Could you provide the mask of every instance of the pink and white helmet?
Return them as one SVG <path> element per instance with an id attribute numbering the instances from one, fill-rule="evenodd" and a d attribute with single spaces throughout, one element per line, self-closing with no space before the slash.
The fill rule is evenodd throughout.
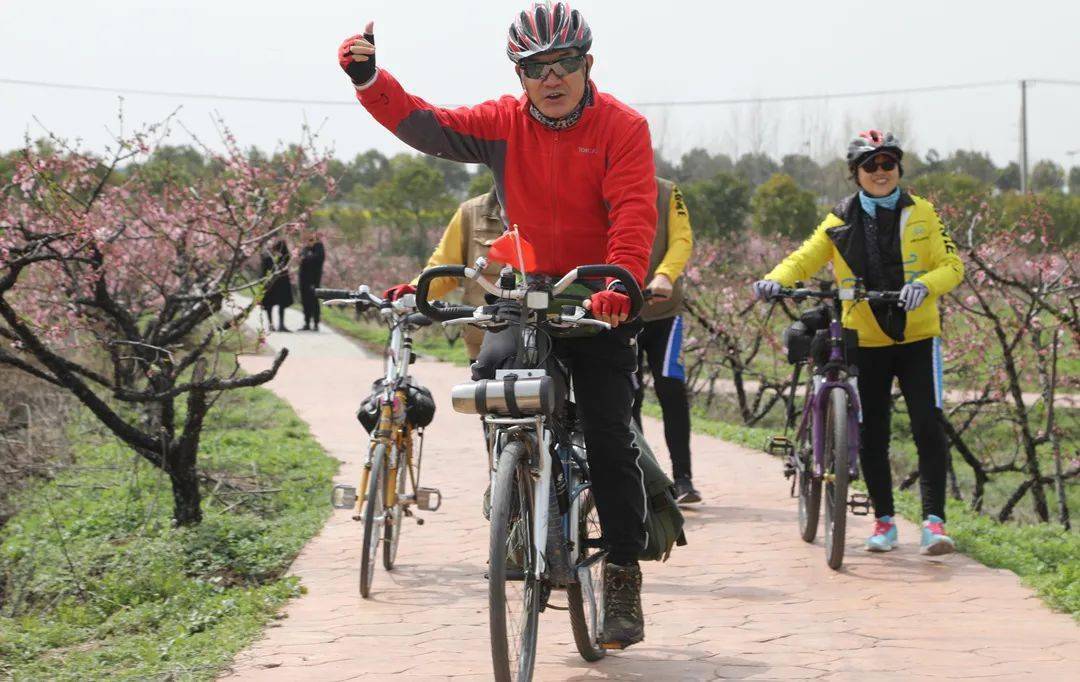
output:
<path id="1" fill-rule="evenodd" d="M 577 50 L 580 55 L 589 52 L 592 41 L 591 30 L 583 15 L 577 10 L 572 9 L 568 3 L 561 1 L 539 0 L 531 3 L 528 9 L 520 12 L 509 29 L 508 35 L 507 54 L 514 64 L 541 53 L 571 48 Z"/>

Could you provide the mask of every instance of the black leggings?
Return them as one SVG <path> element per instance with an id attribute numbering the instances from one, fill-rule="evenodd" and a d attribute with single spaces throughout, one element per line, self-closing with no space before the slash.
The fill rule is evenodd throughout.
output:
<path id="1" fill-rule="evenodd" d="M 633 341 L 641 325 L 633 323 L 586 338 L 553 340 L 552 353 L 566 364 L 570 370 L 577 405 L 584 422 L 584 433 L 593 492 L 610 561 L 622 565 L 635 565 L 646 540 L 644 520 L 646 499 L 642 471 L 637 461 L 640 453 L 633 444 L 630 422 L 635 380 L 636 353 Z M 506 366 L 516 351 L 516 329 L 486 333 L 473 372 L 473 379 L 493 378 L 497 368 Z"/>
<path id="2" fill-rule="evenodd" d="M 878 517 L 895 513 L 889 455 L 891 416 L 891 393 L 893 378 L 897 379 L 909 413 L 911 429 L 918 453 L 918 464 L 923 516 L 933 514 L 945 520 L 945 498 L 948 461 L 946 437 L 940 420 L 941 392 L 941 366 L 939 340 L 934 338 L 921 341 L 878 348 L 859 347 L 858 352 L 858 388 L 862 411 L 860 462 L 868 490 Z"/>
<path id="3" fill-rule="evenodd" d="M 692 478 L 691 469 L 690 434 L 691 430 L 689 401 L 686 390 L 684 370 L 680 359 L 682 335 L 682 324 L 681 315 L 668 318 L 646 322 L 638 340 L 638 383 L 634 401 L 634 417 L 640 428 L 641 422 L 641 408 L 644 397 L 643 363 L 647 359 L 654 386 L 662 411 L 665 439 L 672 463 L 672 471 L 674 479 L 688 479 Z"/>

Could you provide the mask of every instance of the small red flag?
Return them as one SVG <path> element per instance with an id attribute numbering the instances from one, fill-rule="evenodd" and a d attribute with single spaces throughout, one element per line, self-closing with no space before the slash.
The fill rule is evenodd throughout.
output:
<path id="1" fill-rule="evenodd" d="M 531 244 L 522 237 L 516 227 L 512 230 L 506 232 L 492 243 L 488 252 L 488 259 L 499 263 L 508 264 L 523 273 L 535 270 L 537 266 L 535 252 Z"/>

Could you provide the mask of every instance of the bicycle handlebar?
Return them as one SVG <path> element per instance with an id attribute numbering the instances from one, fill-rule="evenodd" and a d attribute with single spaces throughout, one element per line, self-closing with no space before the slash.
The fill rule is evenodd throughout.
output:
<path id="1" fill-rule="evenodd" d="M 642 291 L 635 278 L 624 268 L 617 265 L 605 264 L 603 265 L 592 265 L 580 266 L 575 269 L 579 278 L 611 278 L 621 283 L 626 290 L 626 294 L 630 299 L 632 305 L 626 321 L 632 321 L 638 317 L 644 304 Z"/>
<path id="2" fill-rule="evenodd" d="M 328 288 L 317 288 L 313 291 L 317 299 L 324 300 L 357 298 L 358 292 L 352 290 Z"/>
<path id="3" fill-rule="evenodd" d="M 441 265 L 425 270 L 420 276 L 417 283 L 416 298 L 416 305 L 418 310 L 429 318 L 439 321 L 446 321 L 473 316 L 475 308 L 461 305 L 453 305 L 440 308 L 433 307 L 428 299 L 430 284 L 433 279 L 440 277 L 446 277 L 467 278 L 467 274 L 465 265 Z"/>
<path id="4" fill-rule="evenodd" d="M 843 288 L 824 291 L 802 288 L 781 288 L 779 292 L 770 298 L 772 299 L 785 298 L 800 300 L 811 298 L 823 300 L 838 299 L 842 301 L 876 301 L 895 302 L 899 301 L 899 291 L 875 291 L 856 288 Z"/>
<path id="5" fill-rule="evenodd" d="M 509 296 L 510 290 L 501 290 L 483 279 L 478 269 L 468 268 L 463 265 L 441 265 L 425 270 L 420 276 L 417 282 L 416 301 L 417 309 L 432 319 L 445 322 L 474 316 L 476 308 L 462 305 L 453 305 L 440 308 L 433 307 L 428 299 L 431 280 L 441 277 L 451 277 L 476 280 L 489 293 L 506 298 L 521 298 L 520 294 Z M 581 278 L 611 278 L 621 283 L 625 288 L 631 304 L 628 320 L 633 320 L 640 314 L 644 301 L 641 289 L 634 277 L 624 267 L 604 264 L 580 266 L 570 271 L 552 287 L 552 293 L 557 294 L 564 290 L 572 283 Z"/>

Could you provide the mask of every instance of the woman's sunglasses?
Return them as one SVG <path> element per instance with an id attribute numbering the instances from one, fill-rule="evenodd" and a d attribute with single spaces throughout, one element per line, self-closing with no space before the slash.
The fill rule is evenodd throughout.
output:
<path id="1" fill-rule="evenodd" d="M 895 169 L 897 165 L 896 160 L 889 158 L 880 162 L 875 158 L 869 159 L 860 166 L 866 173 L 875 173 L 879 168 L 887 172 Z"/>
<path id="2" fill-rule="evenodd" d="M 581 55 L 575 55 L 566 57 L 550 63 L 524 61 L 520 65 L 526 78 L 537 80 L 545 80 L 550 72 L 554 72 L 556 76 L 562 78 L 581 69 L 585 62 L 585 57 Z"/>

